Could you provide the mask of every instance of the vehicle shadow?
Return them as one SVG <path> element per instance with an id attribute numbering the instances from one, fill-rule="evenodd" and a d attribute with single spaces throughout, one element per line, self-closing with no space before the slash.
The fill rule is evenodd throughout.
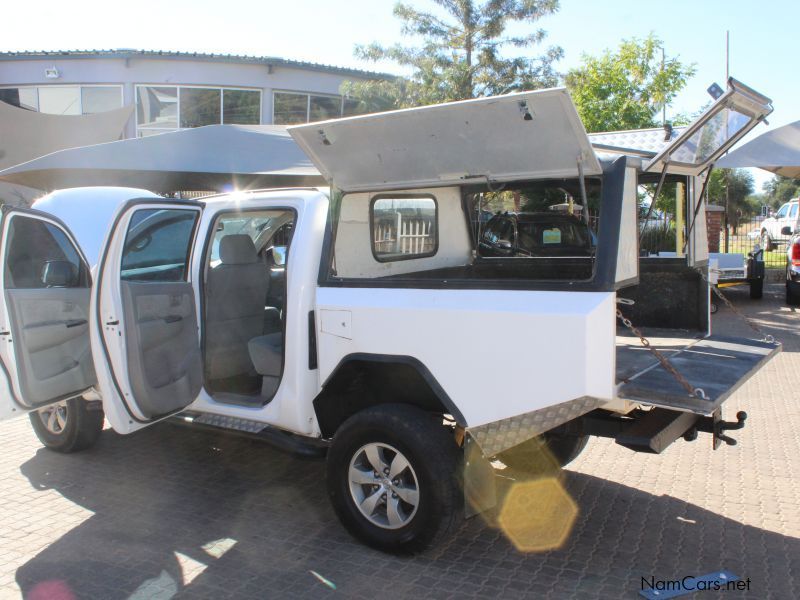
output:
<path id="1" fill-rule="evenodd" d="M 466 521 L 447 542 L 423 555 L 404 558 L 378 553 L 351 539 L 339 524 L 326 499 L 323 462 L 291 458 L 255 441 L 161 424 L 129 437 L 106 431 L 93 451 L 66 456 L 42 450 L 20 467 L 34 489 L 51 489 L 95 513 L 18 569 L 15 577 L 26 598 L 267 598 L 320 597 L 334 590 L 310 571 L 315 571 L 347 597 L 374 598 L 377 589 L 385 598 L 559 597 L 638 597 L 642 578 L 673 579 L 725 569 L 751 581 L 749 597 L 796 597 L 800 592 L 800 540 L 737 522 L 667 495 L 659 496 L 585 474 L 565 471 L 564 485 L 578 507 L 578 515 L 567 541 L 560 549 L 529 554 L 518 551 L 500 530 L 478 517 Z"/>

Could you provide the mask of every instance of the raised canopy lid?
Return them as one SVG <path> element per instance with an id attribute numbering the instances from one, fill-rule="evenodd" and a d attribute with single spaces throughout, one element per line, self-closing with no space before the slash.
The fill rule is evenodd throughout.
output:
<path id="1" fill-rule="evenodd" d="M 730 77 L 728 81 L 728 89 L 699 117 L 687 127 L 672 143 L 661 150 L 645 167 L 645 171 L 661 172 L 666 163 L 668 172 L 692 175 L 699 174 L 716 161 L 720 156 L 734 145 L 773 110 L 770 99 Z"/>
<path id="2" fill-rule="evenodd" d="M 338 188 L 346 192 L 420 188 L 468 183 L 577 177 L 581 159 L 585 175 L 601 174 L 601 169 L 571 98 L 563 88 L 554 88 L 339 119 L 292 127 L 288 130 L 324 176 Z"/>

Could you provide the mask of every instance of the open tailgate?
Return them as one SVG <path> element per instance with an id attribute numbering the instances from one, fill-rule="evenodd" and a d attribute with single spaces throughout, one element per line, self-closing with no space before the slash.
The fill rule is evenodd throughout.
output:
<path id="1" fill-rule="evenodd" d="M 659 349 L 680 374 L 684 376 L 694 388 L 701 388 L 707 399 L 690 396 L 681 384 L 659 364 L 656 358 L 633 338 L 628 338 L 630 343 L 617 343 L 617 370 L 618 396 L 630 401 L 703 414 L 710 414 L 767 362 L 781 350 L 781 344 L 740 338 L 712 335 L 705 338 L 693 340 L 676 340 L 672 343 L 666 343 Z"/>

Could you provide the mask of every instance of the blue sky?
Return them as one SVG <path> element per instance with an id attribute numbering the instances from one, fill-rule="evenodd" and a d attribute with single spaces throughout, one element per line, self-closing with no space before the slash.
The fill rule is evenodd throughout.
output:
<path id="1" fill-rule="evenodd" d="M 354 44 L 375 41 L 388 44 L 401 40 L 398 22 L 392 17 L 393 0 L 295 0 L 291 1 L 259 0 L 142 0 L 126 5 L 100 0 L 13 2 L 4 7 L 4 31 L 0 41 L 0 51 L 91 48 L 134 48 L 271 55 L 337 65 L 397 72 L 392 66 L 360 63 L 352 57 Z M 737 0 L 672 0 L 665 2 L 622 0 L 562 0 L 559 13 L 541 20 L 539 25 L 549 33 L 546 42 L 563 46 L 566 55 L 558 67 L 562 72 L 580 63 L 582 53 L 598 54 L 625 38 L 646 36 L 651 31 L 664 40 L 668 54 L 697 66 L 697 73 L 673 105 L 672 112 L 694 112 L 709 100 L 706 89 L 713 81 L 725 84 L 725 31 L 731 31 L 730 74 L 773 99 L 775 111 L 769 119 L 769 129 L 800 119 L 800 52 L 797 39 L 800 28 L 800 0 L 762 0 L 759 4 Z M 756 170 L 758 186 L 771 175 Z M 417 7 L 431 6 L 427 0 L 408 0 Z M 763 124 L 756 129 L 757 134 L 768 130 Z"/>

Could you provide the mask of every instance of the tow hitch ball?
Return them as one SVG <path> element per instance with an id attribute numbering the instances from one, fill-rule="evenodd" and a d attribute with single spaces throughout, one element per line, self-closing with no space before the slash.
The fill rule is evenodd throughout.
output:
<path id="1" fill-rule="evenodd" d="M 721 420 L 721 413 L 718 409 L 709 417 L 701 417 L 695 425 L 684 434 L 685 441 L 694 441 L 697 437 L 698 431 L 712 433 L 713 439 L 713 450 L 719 448 L 723 442 L 732 446 L 737 444 L 736 440 L 724 434 L 724 432 L 730 430 L 738 430 L 744 428 L 747 417 L 747 413 L 743 411 L 737 412 L 735 422 Z"/>

